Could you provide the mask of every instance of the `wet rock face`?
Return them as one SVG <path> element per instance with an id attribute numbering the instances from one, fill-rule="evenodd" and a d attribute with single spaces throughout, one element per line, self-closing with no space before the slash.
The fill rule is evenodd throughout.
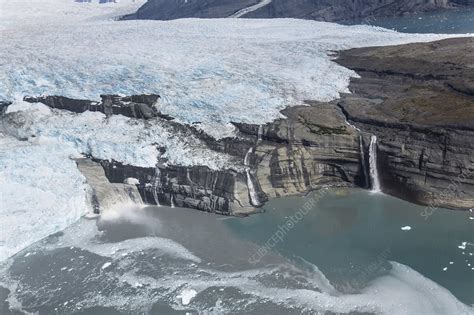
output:
<path id="1" fill-rule="evenodd" d="M 78 168 L 85 177 L 90 188 L 89 197 L 94 213 L 98 214 L 111 208 L 118 204 L 130 202 L 137 204 L 142 204 L 142 200 L 136 186 L 132 184 L 126 184 L 125 180 L 121 182 L 111 183 L 107 178 L 101 165 L 88 159 L 78 159 L 76 162 Z"/>
<path id="2" fill-rule="evenodd" d="M 474 85 L 474 72 L 472 68 L 474 57 L 474 38 L 452 39 L 431 43 L 367 49 L 359 49 L 342 52 L 338 62 L 345 66 L 356 70 L 362 78 L 353 79 L 350 86 L 352 94 L 343 96 L 337 103 L 350 121 L 359 126 L 363 130 L 377 135 L 379 139 L 378 152 L 378 161 L 380 178 L 384 192 L 412 201 L 436 207 L 462 208 L 466 209 L 474 207 L 474 97 L 469 89 L 459 89 L 461 82 L 464 88 Z"/>
<path id="3" fill-rule="evenodd" d="M 138 179 L 139 183 L 137 186 L 144 203 L 148 204 L 172 206 L 192 208 L 208 212 L 229 215 L 244 215 L 248 212 L 256 211 L 248 202 L 247 189 L 243 175 L 232 171 L 215 171 L 205 167 L 188 167 L 172 166 L 168 167 L 160 166 L 153 168 L 144 168 L 125 165 L 117 162 L 99 161 L 108 179 L 114 183 L 121 183 L 128 178 L 132 177 Z"/>
<path id="4" fill-rule="evenodd" d="M 256 147 L 251 162 L 256 166 L 258 179 L 263 191 L 271 198 L 304 193 L 321 187 L 325 185 L 356 185 L 365 188 L 368 184 L 363 171 L 364 167 L 363 163 L 367 146 L 354 129 L 345 123 L 344 117 L 338 108 L 332 104 L 312 103 L 311 106 L 292 107 L 283 112 L 288 118 L 267 125 L 263 127 L 262 137 L 263 141 Z M 258 134 L 258 130 L 249 126 L 240 126 L 241 130 Z M 360 142 L 362 141 L 362 152 Z"/>

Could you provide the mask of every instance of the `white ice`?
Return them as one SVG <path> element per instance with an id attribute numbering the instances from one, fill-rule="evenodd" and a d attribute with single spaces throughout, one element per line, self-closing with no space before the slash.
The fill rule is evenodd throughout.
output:
<path id="1" fill-rule="evenodd" d="M 417 41 L 429 41 L 447 37 L 442 35 L 427 35 L 403 34 L 368 26 L 344 26 L 330 23 L 290 19 L 243 20 L 239 19 L 186 19 L 171 21 L 113 21 L 112 17 L 135 10 L 138 4 L 130 1 L 104 5 L 73 2 L 69 0 L 17 0 L 2 3 L 2 19 L 0 23 L 2 38 L 2 49 L 0 53 L 0 99 L 12 99 L 17 95 L 57 94 L 78 98 L 98 99 L 100 93 L 159 93 L 162 97 L 161 110 L 186 123 L 201 122 L 201 127 L 216 137 L 232 134 L 232 121 L 262 124 L 281 117 L 280 110 L 290 105 L 297 105 L 308 99 L 326 101 L 337 98 L 340 92 L 346 92 L 350 77 L 357 74 L 331 61 L 330 52 L 335 50 L 367 46 L 400 44 Z"/>
<path id="2" fill-rule="evenodd" d="M 33 135 L 38 143 L 55 143 L 79 154 L 91 155 L 96 158 L 106 160 L 114 160 L 129 165 L 144 167 L 155 167 L 159 156 L 172 165 L 180 165 L 185 166 L 200 165 L 207 166 L 212 169 L 222 169 L 227 168 L 233 163 L 228 155 L 209 150 L 197 137 L 179 132 L 154 120 L 145 121 L 118 115 L 107 118 L 101 112 L 87 112 L 79 114 L 58 110 L 51 110 L 45 105 L 38 103 L 31 104 L 18 100 L 7 108 L 6 117 L 0 123 L 0 130 L 19 138 L 31 138 Z M 163 155 L 159 155 L 158 146 L 166 147 L 166 151 Z"/>
<path id="3" fill-rule="evenodd" d="M 182 305 L 187 306 L 185 305 L 189 305 L 191 301 L 197 294 L 197 293 L 195 290 L 191 289 L 185 289 L 176 297 L 181 300 Z"/>
<path id="4" fill-rule="evenodd" d="M 69 152 L 59 145 L 53 144 L 45 144 L 41 145 L 22 141 L 0 134 L 0 261 L 2 261 L 33 243 L 51 234 L 61 231 L 90 210 L 86 200 L 87 187 L 85 183 L 85 179 L 78 170 L 74 161 L 70 159 Z"/>

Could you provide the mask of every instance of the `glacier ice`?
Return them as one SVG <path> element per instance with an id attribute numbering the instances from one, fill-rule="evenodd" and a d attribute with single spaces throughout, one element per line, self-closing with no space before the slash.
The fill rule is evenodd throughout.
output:
<path id="1" fill-rule="evenodd" d="M 305 99 L 328 101 L 347 91 L 349 79 L 357 74 L 331 61 L 330 51 L 357 47 L 398 44 L 416 41 L 429 41 L 447 37 L 442 35 L 428 35 L 404 34 L 369 26 L 345 26 L 329 23 L 289 19 L 256 20 L 226 19 L 186 19 L 171 21 L 113 21 L 112 16 L 136 8 L 137 3 L 125 1 L 119 4 L 96 4 L 72 3 L 68 0 L 18 0 L 2 4 L 2 33 L 7 35 L 0 54 L 0 99 L 12 100 L 16 95 L 56 94 L 77 98 L 97 99 L 100 94 L 121 94 L 156 93 L 162 96 L 161 111 L 185 123 L 200 123 L 201 127 L 216 138 L 231 134 L 231 121 L 262 124 L 281 117 L 280 111 L 287 106 L 302 104 Z"/>
<path id="2" fill-rule="evenodd" d="M 182 132 L 160 122 L 158 118 L 146 121 L 138 119 L 129 118 L 121 115 L 112 116 L 108 118 L 100 112 L 86 112 L 78 114 L 60 110 L 52 110 L 40 103 L 32 104 L 18 100 L 7 108 L 6 115 L 0 125 L 4 132 L 19 138 L 27 139 L 34 137 L 36 142 L 47 143 L 54 143 L 67 147 L 78 155 L 89 155 L 101 160 L 114 160 L 124 164 L 142 167 L 155 167 L 159 157 L 174 165 L 190 166 L 199 165 L 207 166 L 212 169 L 225 169 L 234 164 L 231 157 L 225 154 L 210 150 L 201 140 L 191 134 Z M 157 147 L 166 147 L 166 152 L 161 155 Z"/>
<path id="3" fill-rule="evenodd" d="M 78 170 L 74 161 L 69 156 L 74 153 L 57 144 L 39 144 L 18 140 L 0 133 L 0 220 L 1 224 L 0 235 L 0 262 L 28 246 L 32 243 L 52 234 L 62 230 L 91 210 L 87 202 L 87 187 L 85 179 Z"/>

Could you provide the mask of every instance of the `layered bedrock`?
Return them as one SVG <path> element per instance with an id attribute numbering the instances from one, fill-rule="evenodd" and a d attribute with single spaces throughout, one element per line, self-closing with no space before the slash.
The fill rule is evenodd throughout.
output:
<path id="1" fill-rule="evenodd" d="M 377 135 L 378 139 L 378 166 L 381 185 L 384 192 L 415 202 L 435 207 L 442 207 L 468 209 L 474 206 L 474 38 L 458 38 L 423 44 L 410 44 L 400 46 L 356 49 L 341 52 L 338 60 L 340 64 L 355 70 L 361 76 L 351 80 L 350 87 L 352 94 L 343 95 L 336 103 L 346 115 L 348 120 L 366 132 Z"/>

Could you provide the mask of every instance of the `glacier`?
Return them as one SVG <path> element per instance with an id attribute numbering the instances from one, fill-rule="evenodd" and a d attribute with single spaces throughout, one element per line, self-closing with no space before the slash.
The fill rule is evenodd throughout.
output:
<path id="1" fill-rule="evenodd" d="M 447 37 L 443 35 L 428 35 L 404 34 L 369 26 L 346 26 L 330 23 L 290 19 L 253 20 L 231 19 L 186 19 L 170 21 L 115 21 L 113 17 L 137 7 L 137 2 L 125 1 L 116 4 L 76 3 L 71 0 L 19 0 L 2 4 L 2 14 L 5 18 L 0 21 L 1 32 L 4 38 L 0 55 L 0 99 L 7 100 L 26 95 L 55 94 L 76 98 L 97 99 L 100 94 L 131 94 L 152 93 L 161 94 L 160 110 L 184 123 L 200 122 L 202 129 L 217 138 L 232 136 L 233 127 L 230 121 L 257 124 L 265 123 L 281 117 L 280 111 L 288 106 L 304 104 L 304 100 L 328 101 L 338 97 L 339 93 L 346 92 L 349 81 L 356 73 L 333 62 L 332 51 L 357 47 L 400 44 L 417 41 L 431 41 Z"/>
<path id="2" fill-rule="evenodd" d="M 92 210 L 87 201 L 88 187 L 83 176 L 79 171 L 71 157 L 74 157 L 74 152 L 66 149 L 61 145 L 50 143 L 37 144 L 33 142 L 21 141 L 0 133 L 0 220 L 1 224 L 0 235 L 0 262 L 33 243 L 49 235 L 62 230 Z"/>

